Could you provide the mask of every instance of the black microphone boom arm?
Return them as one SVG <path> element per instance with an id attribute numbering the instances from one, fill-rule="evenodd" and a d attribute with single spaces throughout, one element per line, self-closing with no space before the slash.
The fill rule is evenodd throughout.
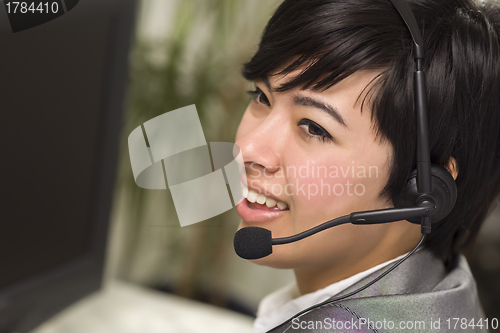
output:
<path id="1" fill-rule="evenodd" d="M 423 201 L 421 206 L 405 208 L 393 208 L 378 210 L 355 212 L 347 216 L 343 216 L 326 222 L 303 232 L 292 236 L 281 238 L 276 238 L 272 239 L 272 245 L 278 245 L 291 243 L 310 236 L 326 229 L 343 224 L 349 223 L 361 225 L 387 223 L 418 217 L 428 217 L 435 211 L 436 207 L 431 203 L 427 201 Z"/>
<path id="2" fill-rule="evenodd" d="M 428 217 L 435 211 L 436 207 L 428 205 L 430 206 L 420 206 L 404 208 L 392 209 L 388 209 L 369 211 L 355 212 L 350 214 L 349 222 L 353 224 L 376 224 L 389 222 L 393 222 L 401 220 L 406 220 L 411 218 L 420 217 Z"/>

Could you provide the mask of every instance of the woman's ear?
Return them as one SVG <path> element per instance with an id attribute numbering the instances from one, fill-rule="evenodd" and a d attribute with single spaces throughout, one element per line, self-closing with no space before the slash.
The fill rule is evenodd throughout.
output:
<path id="1" fill-rule="evenodd" d="M 457 180 L 456 179 L 458 175 L 458 165 L 456 160 L 454 157 L 450 157 L 450 158 L 447 165 L 444 167 L 448 170 L 455 180 Z"/>

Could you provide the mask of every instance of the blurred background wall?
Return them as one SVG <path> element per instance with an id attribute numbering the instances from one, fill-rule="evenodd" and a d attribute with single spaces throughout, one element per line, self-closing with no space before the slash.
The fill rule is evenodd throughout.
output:
<path id="1" fill-rule="evenodd" d="M 241 65 L 255 52 L 261 32 L 279 1 L 259 0 L 246 1 L 236 0 L 200 0 L 190 1 L 168 0 L 143 0 L 140 4 L 135 42 L 132 55 L 128 105 L 122 134 L 119 173 L 115 194 L 107 274 L 108 278 L 119 278 L 171 292 L 175 294 L 250 313 L 255 310 L 259 300 L 266 294 L 292 280 L 292 273 L 254 265 L 237 257 L 232 247 L 232 239 L 240 219 L 234 209 L 207 221 L 181 228 L 168 190 L 145 190 L 135 185 L 131 169 L 127 143 L 128 134 L 139 125 L 152 118 L 169 111 L 192 104 L 197 107 L 207 142 L 233 142 L 238 124 L 249 100 L 245 91 L 252 87 L 240 76 Z"/>
<path id="2" fill-rule="evenodd" d="M 233 210 L 204 222 L 181 228 L 168 190 L 144 190 L 135 185 L 130 165 L 127 143 L 128 134 L 139 125 L 156 116 L 187 105 L 196 104 L 207 140 L 233 142 L 238 123 L 249 100 L 244 91 L 251 87 L 240 75 L 241 65 L 253 55 L 265 24 L 280 0 L 189 0 L 141 0 L 134 48 L 131 57 L 130 84 L 126 119 L 122 133 L 119 173 L 115 194 L 107 269 L 107 278 L 125 280 L 194 299 L 252 314 L 263 296 L 294 279 L 291 271 L 276 270 L 251 264 L 237 257 L 232 249 L 232 239 L 239 220 L 237 213 Z M 482 301 L 488 317 L 500 317 L 500 214 L 497 208 L 488 218 L 476 246 L 467 254 L 477 280 Z"/>

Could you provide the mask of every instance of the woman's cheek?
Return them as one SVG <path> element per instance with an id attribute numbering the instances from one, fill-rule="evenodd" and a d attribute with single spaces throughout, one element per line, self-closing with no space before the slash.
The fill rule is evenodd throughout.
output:
<path id="1" fill-rule="evenodd" d="M 358 207 L 368 200 L 375 198 L 379 185 L 379 170 L 378 166 L 365 165 L 357 165 L 353 162 L 340 165 L 321 166 L 315 165 L 302 165 L 297 171 L 297 177 L 293 180 L 294 196 L 294 202 L 297 207 L 309 213 L 312 211 L 318 212 L 318 210 L 327 211 L 333 209 L 339 213 L 348 214 L 353 211 L 360 210 Z"/>

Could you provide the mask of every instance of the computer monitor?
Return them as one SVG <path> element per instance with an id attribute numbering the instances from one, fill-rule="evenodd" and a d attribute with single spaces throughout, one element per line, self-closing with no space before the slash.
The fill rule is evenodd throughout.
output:
<path id="1" fill-rule="evenodd" d="M 7 14 L 9 0 L 0 4 L 0 85 L 1 139 L 2 153 L 0 167 L 2 197 L 0 215 L 0 332 L 27 332 L 80 298 L 100 288 L 102 279 L 110 211 L 116 171 L 119 141 L 127 79 L 128 57 L 131 41 L 136 4 L 135 0 L 79 0 L 27 1 L 38 3 L 48 2 L 63 5 L 65 13 L 52 20 L 29 29 L 15 32 Z"/>

